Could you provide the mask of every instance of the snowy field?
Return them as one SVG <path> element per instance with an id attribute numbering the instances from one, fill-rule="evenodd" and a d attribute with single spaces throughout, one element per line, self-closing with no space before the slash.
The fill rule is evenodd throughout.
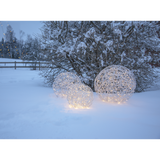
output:
<path id="1" fill-rule="evenodd" d="M 58 98 L 55 95 L 51 87 L 44 87 L 43 80 L 39 75 L 39 70 L 21 69 L 16 69 L 0 68 L 0 139 L 160 139 L 160 91 L 159 89 L 141 93 L 135 93 L 126 104 L 110 104 L 101 101 L 96 93 L 94 93 L 94 100 L 91 109 L 70 109 L 66 99 Z M 4 59 L 0 58 L 0 62 L 4 61 Z"/>

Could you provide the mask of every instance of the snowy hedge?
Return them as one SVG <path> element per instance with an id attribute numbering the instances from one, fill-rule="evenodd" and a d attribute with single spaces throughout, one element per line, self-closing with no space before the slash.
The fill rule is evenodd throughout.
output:
<path id="1" fill-rule="evenodd" d="M 151 65 L 159 63 L 160 57 L 160 40 L 157 32 L 160 27 L 158 22 L 135 22 L 122 21 L 118 22 L 108 21 L 66 21 L 62 22 L 58 21 L 48 21 L 43 24 L 41 42 L 43 45 L 42 53 L 46 55 L 48 62 L 47 69 L 42 70 L 42 76 L 44 76 L 47 83 L 52 84 L 56 76 L 60 73 L 66 71 L 70 71 L 76 73 L 81 79 L 81 81 L 89 86 L 94 90 L 94 81 L 99 72 L 106 67 L 110 65 L 121 65 L 126 67 L 130 69 L 135 75 L 137 84 L 136 88 L 136 92 L 141 92 L 153 85 L 157 77 L 157 73 Z"/>

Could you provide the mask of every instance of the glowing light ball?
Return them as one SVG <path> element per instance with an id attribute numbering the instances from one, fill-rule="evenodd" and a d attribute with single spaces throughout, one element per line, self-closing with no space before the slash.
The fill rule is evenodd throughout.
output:
<path id="1" fill-rule="evenodd" d="M 81 83 L 81 81 L 79 77 L 73 73 L 69 72 L 63 72 L 65 73 L 61 73 L 58 75 L 53 83 L 53 87 L 54 93 L 57 95 L 55 96 L 63 97 L 67 97 L 67 93 L 70 86 L 76 83 Z"/>
<path id="2" fill-rule="evenodd" d="M 69 90 L 67 96 L 67 98 L 70 108 L 81 109 L 85 109 L 87 108 L 88 110 L 91 105 L 93 100 L 93 93 L 92 89 L 88 86 L 81 83 L 77 84 L 79 83 L 72 85 Z"/>
<path id="3" fill-rule="evenodd" d="M 103 69 L 97 76 L 94 82 L 94 86 L 95 90 L 98 94 L 101 100 L 108 102 L 112 102 L 119 103 L 126 102 L 131 96 L 133 94 L 136 87 L 136 82 L 134 74 L 127 68 L 123 66 L 119 65 L 112 65 Z"/>

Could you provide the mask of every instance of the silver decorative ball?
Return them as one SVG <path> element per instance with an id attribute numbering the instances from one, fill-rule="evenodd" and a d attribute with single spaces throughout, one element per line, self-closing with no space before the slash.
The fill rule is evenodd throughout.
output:
<path id="1" fill-rule="evenodd" d="M 81 109 L 87 109 L 85 108 L 90 109 L 88 108 L 92 105 L 93 97 L 93 93 L 92 89 L 88 86 L 81 83 L 77 84 L 79 83 L 72 85 L 69 90 L 67 96 L 67 98 L 69 105 L 70 108 Z"/>
<path id="2" fill-rule="evenodd" d="M 101 100 L 108 102 L 122 103 L 127 101 L 131 96 L 134 92 L 136 87 L 136 82 L 134 74 L 127 68 L 123 66 L 119 65 L 112 65 L 103 69 L 97 76 L 94 82 L 94 86 L 95 90 L 98 94 Z"/>
<path id="3" fill-rule="evenodd" d="M 70 86 L 76 83 L 81 83 L 81 81 L 79 77 L 73 73 L 69 72 L 63 72 L 65 73 L 61 73 L 56 77 L 54 83 L 53 81 L 53 86 L 54 94 L 55 92 L 56 96 L 63 97 L 67 97 L 67 93 Z"/>

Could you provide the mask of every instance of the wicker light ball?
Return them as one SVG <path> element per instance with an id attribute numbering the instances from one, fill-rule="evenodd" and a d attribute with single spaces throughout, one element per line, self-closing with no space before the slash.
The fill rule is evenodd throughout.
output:
<path id="1" fill-rule="evenodd" d="M 53 87 L 54 93 L 57 95 L 55 96 L 63 97 L 67 97 L 67 93 L 70 86 L 76 83 L 81 83 L 81 81 L 79 77 L 75 74 L 70 72 L 63 72 L 65 73 L 61 73 L 58 75 L 53 83 Z"/>
<path id="2" fill-rule="evenodd" d="M 126 102 L 131 96 L 133 94 L 136 87 L 136 82 L 134 74 L 127 68 L 123 66 L 119 65 L 112 65 L 103 69 L 97 76 L 94 82 L 94 86 L 95 90 L 98 94 L 101 100 L 108 102 L 121 103 Z"/>
<path id="3" fill-rule="evenodd" d="M 67 98 L 69 105 L 70 108 L 81 109 L 89 109 L 92 104 L 93 98 L 93 93 L 92 89 L 88 86 L 81 83 L 77 84 L 79 83 L 72 85 L 69 90 L 67 96 Z"/>

